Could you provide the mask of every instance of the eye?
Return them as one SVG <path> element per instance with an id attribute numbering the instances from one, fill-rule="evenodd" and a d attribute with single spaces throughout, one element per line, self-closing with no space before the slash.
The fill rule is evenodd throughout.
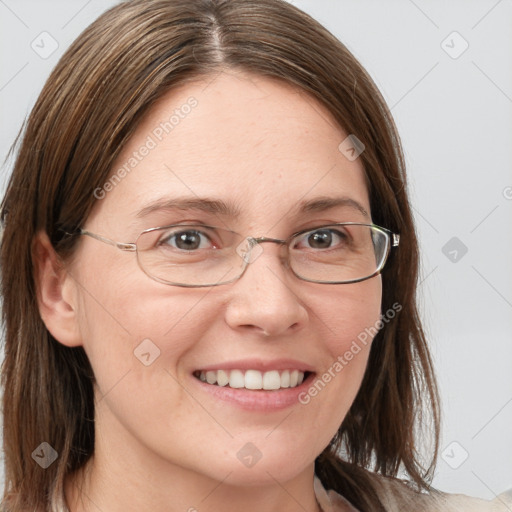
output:
<path id="1" fill-rule="evenodd" d="M 167 232 L 159 241 L 158 245 L 163 246 L 167 245 L 180 250 L 187 251 L 192 251 L 202 249 L 208 249 L 214 247 L 210 237 L 201 231 L 193 229 L 184 230 Z"/>
<path id="2" fill-rule="evenodd" d="M 302 234 L 294 247 L 299 249 L 303 248 L 312 249 L 329 249 L 340 246 L 347 242 L 349 238 L 347 234 L 337 229 L 327 228 L 321 228 Z"/>

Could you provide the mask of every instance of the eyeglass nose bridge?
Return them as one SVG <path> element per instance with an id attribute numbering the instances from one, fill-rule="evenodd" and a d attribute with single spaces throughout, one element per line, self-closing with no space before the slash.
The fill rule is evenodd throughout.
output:
<path id="1" fill-rule="evenodd" d="M 242 243 L 237 249 L 237 253 L 241 256 L 244 262 L 244 270 L 249 264 L 254 262 L 259 256 L 263 251 L 260 244 L 267 243 L 275 243 L 282 246 L 287 244 L 287 240 L 284 240 L 266 237 L 246 237 Z M 257 246 L 259 249 L 254 250 Z"/>

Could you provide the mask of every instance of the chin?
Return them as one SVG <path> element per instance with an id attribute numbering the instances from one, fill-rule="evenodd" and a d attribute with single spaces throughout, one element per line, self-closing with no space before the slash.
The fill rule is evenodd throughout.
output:
<path id="1" fill-rule="evenodd" d="M 278 446 L 268 442 L 261 449 L 257 448 L 255 443 L 248 442 L 237 442 L 236 450 L 213 461 L 211 467 L 218 467 L 213 473 L 213 478 L 219 479 L 219 475 L 229 475 L 225 483 L 236 486 L 251 487 L 273 485 L 291 480 L 314 464 L 314 453 L 308 459 L 306 451 L 287 443 Z M 220 460 L 224 463 L 219 465 Z"/>
<path id="2" fill-rule="evenodd" d="M 293 460 L 289 460 L 286 464 L 265 464 L 261 461 L 251 468 L 237 466 L 232 468 L 228 478 L 225 481 L 230 485 L 242 487 L 253 487 L 274 486 L 278 482 L 283 483 L 293 479 L 301 472 L 305 470 L 305 467 L 295 466 Z"/>

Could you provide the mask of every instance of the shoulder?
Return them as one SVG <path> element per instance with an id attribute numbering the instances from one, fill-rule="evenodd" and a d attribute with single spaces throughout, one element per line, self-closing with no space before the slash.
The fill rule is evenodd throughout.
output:
<path id="1" fill-rule="evenodd" d="M 421 504 L 421 510 L 427 512 L 508 512 L 512 511 L 512 489 L 490 501 L 459 494 L 453 494 L 445 493 L 432 488 L 430 492 L 417 492 L 408 481 L 380 476 L 375 480 L 380 489 L 379 495 L 388 510 L 394 510 L 407 509 L 414 510 Z"/>
<path id="2" fill-rule="evenodd" d="M 386 510 L 392 512 L 400 510 L 420 510 L 424 512 L 512 512 L 512 489 L 489 501 L 458 494 L 449 494 L 433 489 L 429 492 L 420 492 L 413 488 L 412 484 L 404 480 L 372 474 L 377 493 Z M 326 492 L 319 481 L 315 481 L 315 488 L 318 500 L 324 512 L 358 512 L 343 497 L 331 490 Z"/>

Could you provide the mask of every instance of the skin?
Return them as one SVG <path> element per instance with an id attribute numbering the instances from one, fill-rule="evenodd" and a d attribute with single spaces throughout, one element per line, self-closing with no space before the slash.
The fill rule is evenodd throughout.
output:
<path id="1" fill-rule="evenodd" d="M 228 360 L 293 358 L 309 363 L 319 376 L 347 351 L 358 334 L 378 320 L 381 306 L 381 276 L 351 285 L 326 285 L 301 281 L 281 264 L 278 245 L 268 244 L 238 282 L 209 288 L 184 288 L 157 283 L 140 270 L 135 255 L 83 236 L 72 261 L 60 267 L 46 236 L 40 233 L 36 245 L 40 312 L 49 330 L 63 345 L 84 347 L 95 373 L 96 450 L 85 471 L 67 478 L 66 497 L 71 511 L 100 510 L 205 511 L 319 511 L 313 492 L 314 461 L 337 431 L 357 393 L 366 367 L 370 343 L 306 406 L 298 403 L 283 410 L 265 413 L 243 410 L 200 391 L 191 373 L 196 369 Z M 357 210 L 346 206 L 325 211 L 296 214 L 298 203 L 320 197 L 346 196 L 360 203 L 369 212 L 369 200 L 361 160 L 349 161 L 337 148 L 347 135 L 336 124 L 326 109 L 306 94 L 279 81 L 230 71 L 173 90 L 157 103 L 139 127 L 113 169 L 121 167 L 163 120 L 193 96 L 199 103 L 137 166 L 98 203 L 83 228 L 117 241 L 133 242 L 143 229 L 192 219 L 229 227 L 246 236 L 283 238 L 314 223 L 351 221 L 371 222 Z M 183 195 L 217 198 L 234 204 L 241 210 L 236 218 L 197 211 L 156 212 L 140 220 L 136 213 L 153 200 Z M 160 356 L 148 367 L 134 357 L 133 350 L 147 337 L 160 349 Z M 239 450 L 250 441 L 263 455 L 250 469 L 236 457 Z"/>

